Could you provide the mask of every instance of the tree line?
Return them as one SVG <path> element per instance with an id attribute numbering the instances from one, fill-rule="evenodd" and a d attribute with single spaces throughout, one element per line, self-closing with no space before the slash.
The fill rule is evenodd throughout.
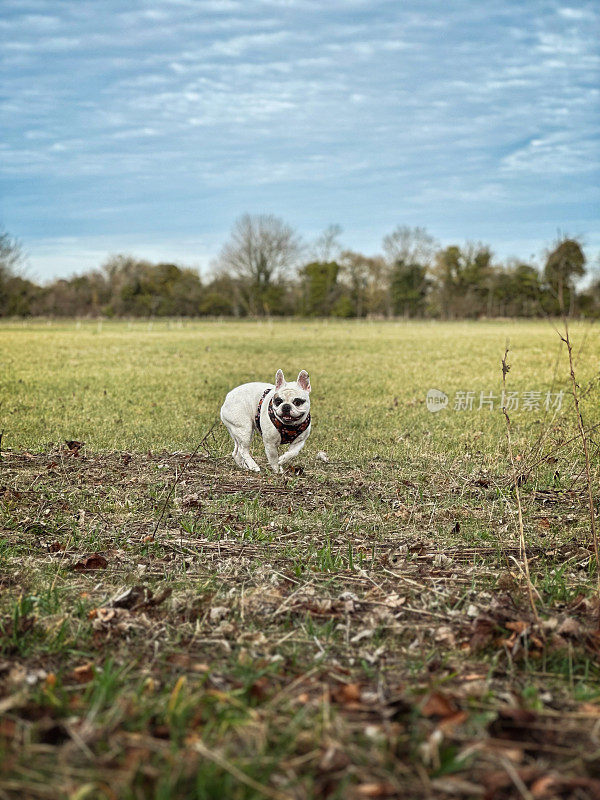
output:
<path id="1" fill-rule="evenodd" d="M 499 264 L 488 245 L 477 243 L 441 247 L 424 228 L 399 226 L 382 240 L 382 254 L 370 256 L 342 247 L 340 226 L 330 226 L 310 246 L 303 243 L 295 230 L 279 218 L 269 215 L 245 215 L 238 220 L 212 267 L 210 277 L 202 279 L 198 271 L 172 263 L 156 263 L 126 255 L 111 256 L 96 270 L 40 285 L 23 276 L 23 248 L 6 232 L 0 234 L 0 316 L 103 316 L 107 317 L 198 316 L 236 316 L 383 317 L 429 318 L 532 317 L 561 314 L 600 317 L 600 276 L 583 291 L 576 286 L 586 274 L 586 258 L 582 244 L 577 238 L 562 236 L 548 251 L 541 266 L 516 259 Z"/>

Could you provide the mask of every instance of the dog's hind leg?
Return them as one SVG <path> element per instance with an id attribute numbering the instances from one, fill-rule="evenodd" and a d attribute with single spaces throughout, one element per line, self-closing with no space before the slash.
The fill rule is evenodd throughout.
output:
<path id="1" fill-rule="evenodd" d="M 226 423 L 234 442 L 234 448 L 232 456 L 237 465 L 243 469 L 259 472 L 260 468 L 251 455 L 249 449 L 253 433 L 252 425 L 248 426 L 236 425 L 230 423 Z"/>
<path id="2" fill-rule="evenodd" d="M 243 467 L 251 471 L 260 472 L 260 468 L 253 458 L 249 451 L 249 446 L 245 446 L 240 442 L 238 453 L 238 457 L 243 461 Z"/>
<path id="3" fill-rule="evenodd" d="M 238 441 L 234 439 L 234 449 L 232 453 L 232 456 L 237 465 L 241 468 L 245 468 L 244 464 L 239 451 L 240 449 Z"/>

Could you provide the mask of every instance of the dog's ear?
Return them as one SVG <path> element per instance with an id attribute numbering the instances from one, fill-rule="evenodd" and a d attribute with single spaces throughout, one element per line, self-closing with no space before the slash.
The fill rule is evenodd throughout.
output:
<path id="1" fill-rule="evenodd" d="M 306 392 L 310 393 L 311 389 L 310 381 L 308 373 L 303 369 L 298 376 L 297 382 L 300 387 Z"/>
<path id="2" fill-rule="evenodd" d="M 286 383 L 285 379 L 284 374 L 281 369 L 279 369 L 276 374 L 275 387 L 276 392 L 278 390 Z"/>

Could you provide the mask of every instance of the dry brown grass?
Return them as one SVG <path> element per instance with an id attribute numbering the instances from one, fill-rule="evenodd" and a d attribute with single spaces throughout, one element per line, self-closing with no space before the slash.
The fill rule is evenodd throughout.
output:
<path id="1" fill-rule="evenodd" d="M 592 547 L 581 534 L 586 528 L 585 487 L 578 479 L 568 491 L 543 484 L 545 463 L 522 488 L 531 581 L 539 593 L 538 620 L 532 615 L 513 537 L 515 507 L 504 466 L 485 474 L 454 462 L 452 473 L 414 467 L 412 480 L 393 463 L 378 458 L 359 470 L 350 464 L 305 461 L 303 474 L 250 476 L 233 469 L 229 460 L 212 457 L 209 443 L 204 455 L 96 453 L 68 446 L 40 454 L 5 453 L 0 482 L 2 512 L 0 797 L 364 798 L 369 797 L 454 798 L 592 798 L 600 792 L 598 729 L 600 717 L 599 635 Z"/>

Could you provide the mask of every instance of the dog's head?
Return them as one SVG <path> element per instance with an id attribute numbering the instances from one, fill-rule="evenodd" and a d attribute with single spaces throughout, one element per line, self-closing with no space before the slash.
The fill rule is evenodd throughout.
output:
<path id="1" fill-rule="evenodd" d="M 301 424 L 308 415 L 310 408 L 310 401 L 309 394 L 311 390 L 309 375 L 304 369 L 300 372 L 296 382 L 286 382 L 282 369 L 278 370 L 276 375 L 275 390 L 272 400 L 272 404 L 275 415 L 284 425 L 292 425 Z"/>

